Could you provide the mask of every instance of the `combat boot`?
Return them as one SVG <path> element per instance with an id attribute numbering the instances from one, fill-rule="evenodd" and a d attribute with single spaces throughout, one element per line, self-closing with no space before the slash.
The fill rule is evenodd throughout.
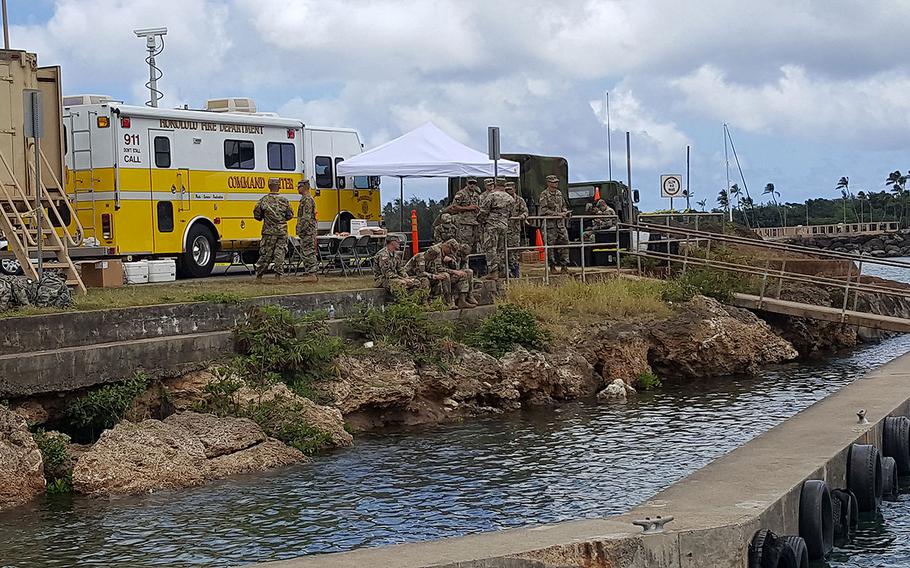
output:
<path id="1" fill-rule="evenodd" d="M 472 306 L 466 302 L 466 293 L 460 293 L 456 302 L 456 307 L 459 309 L 464 309 L 474 307 L 477 305 Z"/>
<path id="2" fill-rule="evenodd" d="M 471 304 L 474 308 L 475 307 L 481 303 L 475 298 L 473 288 L 467 292 L 466 301 L 470 306 Z"/>
<path id="3" fill-rule="evenodd" d="M 563 274 L 569 274 L 569 269 L 568 265 L 563 265 L 560 270 L 560 273 Z"/>

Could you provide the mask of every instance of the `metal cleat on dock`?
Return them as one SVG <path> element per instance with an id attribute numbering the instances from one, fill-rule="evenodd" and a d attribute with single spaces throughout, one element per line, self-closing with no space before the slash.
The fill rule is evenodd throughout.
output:
<path id="1" fill-rule="evenodd" d="M 674 520 L 673 516 L 664 517 L 658 516 L 654 519 L 647 517 L 643 520 L 636 520 L 631 523 L 635 525 L 643 527 L 643 534 L 647 534 L 660 533 L 664 531 L 664 525 Z"/>

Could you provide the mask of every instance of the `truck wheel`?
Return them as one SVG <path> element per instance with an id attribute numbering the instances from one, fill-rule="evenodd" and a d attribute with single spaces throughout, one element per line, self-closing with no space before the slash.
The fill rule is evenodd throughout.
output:
<path id="1" fill-rule="evenodd" d="M 17 275 L 21 273 L 21 267 L 19 262 L 14 258 L 5 258 L 0 260 L 0 273 L 6 275 L 13 276 Z"/>
<path id="2" fill-rule="evenodd" d="M 178 272 L 180 277 L 189 278 L 201 278 L 210 275 L 215 264 L 216 242 L 214 236 L 209 228 L 197 222 L 188 232 L 185 247 L 185 252 L 179 257 Z"/>

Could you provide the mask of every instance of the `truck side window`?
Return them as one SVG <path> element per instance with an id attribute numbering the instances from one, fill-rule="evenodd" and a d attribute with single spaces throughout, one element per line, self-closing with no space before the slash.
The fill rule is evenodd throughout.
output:
<path id="1" fill-rule="evenodd" d="M 332 188 L 334 179 L 332 158 L 327 156 L 315 156 L 315 179 L 317 188 Z"/>
<path id="2" fill-rule="evenodd" d="M 224 145 L 224 161 L 226 169 L 236 169 L 251 170 L 255 168 L 254 149 L 254 145 L 252 141 L 244 140 L 225 140 Z"/>
<path id="3" fill-rule="evenodd" d="M 344 176 L 336 176 L 336 187 L 339 189 L 344 189 L 346 185 L 346 181 Z M 335 167 L 337 172 L 337 165 L 345 160 L 343 158 L 335 158 Z"/>
<path id="4" fill-rule="evenodd" d="M 283 143 L 269 142 L 267 146 L 268 162 L 268 166 L 270 170 L 293 171 L 296 169 L 296 163 L 295 148 L 293 144 L 289 143 Z"/>
<path id="5" fill-rule="evenodd" d="M 159 136 L 154 137 L 154 158 L 156 167 L 163 168 L 169 168 L 171 164 L 170 141 L 167 137 Z"/>
<path id="6" fill-rule="evenodd" d="M 369 176 L 354 176 L 353 182 L 354 184 L 354 189 L 372 189 Z"/>
<path id="7" fill-rule="evenodd" d="M 173 203 L 170 201 L 159 201 L 156 206 L 157 212 L 157 224 L 159 232 L 173 232 L 174 228 L 174 224 Z"/>

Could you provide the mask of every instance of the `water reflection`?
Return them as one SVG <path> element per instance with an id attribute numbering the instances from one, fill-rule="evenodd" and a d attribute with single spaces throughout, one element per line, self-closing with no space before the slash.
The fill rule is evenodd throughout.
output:
<path id="1" fill-rule="evenodd" d="M 357 437 L 356 446 L 316 458 L 311 464 L 264 475 L 234 479 L 184 491 L 102 501 L 82 498 L 58 501 L 48 499 L 0 515 L 0 566 L 82 566 L 227 565 L 472 533 L 545 522 L 601 516 L 622 512 L 687 474 L 750 439 L 889 359 L 910 350 L 910 337 L 899 337 L 826 363 L 786 365 L 767 370 L 756 378 L 731 378 L 671 385 L 655 393 L 645 393 L 627 405 L 575 404 L 417 431 Z"/>

